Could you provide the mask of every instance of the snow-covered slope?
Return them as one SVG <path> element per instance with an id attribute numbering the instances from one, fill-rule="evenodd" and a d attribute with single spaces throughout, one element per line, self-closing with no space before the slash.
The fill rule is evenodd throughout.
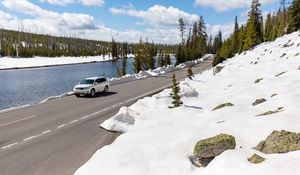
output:
<path id="1" fill-rule="evenodd" d="M 123 118 L 130 118 L 132 122 L 121 122 L 126 120 L 108 120 L 103 126 L 107 129 L 116 129 L 119 122 L 122 128 L 126 127 L 126 132 L 116 139 L 114 143 L 97 151 L 89 161 L 76 171 L 75 175 L 191 175 L 215 175 L 219 174 L 226 175 L 300 175 L 300 150 L 283 154 L 263 154 L 253 149 L 260 141 L 265 139 L 273 130 L 286 130 L 300 133 L 300 33 L 296 32 L 278 39 L 274 42 L 261 44 L 251 51 L 245 52 L 220 65 L 224 67 L 221 71 L 214 76 L 212 69 L 200 75 L 196 75 L 193 80 L 186 79 L 181 85 L 184 92 L 197 91 L 196 95 L 190 95 L 182 94 L 183 107 L 170 109 L 171 99 L 169 95 L 170 89 L 165 90 L 159 94 L 142 99 L 125 110 L 120 111 L 132 111 L 124 113 Z M 227 151 L 217 157 L 205 168 L 196 168 L 190 162 L 188 157 L 193 154 L 193 148 L 197 141 L 220 133 L 226 133 L 235 136 L 237 147 L 233 150 Z M 254 165 L 247 160 L 255 152 L 267 159 L 262 163 Z M 234 106 L 228 107 L 213 111 L 214 107 L 230 101 Z M 267 101 L 254 107 L 251 103 L 263 98 Z M 279 108 L 278 113 L 268 115 L 258 116 L 268 111 L 275 111 Z M 114 122 L 110 126 L 109 121 Z"/>

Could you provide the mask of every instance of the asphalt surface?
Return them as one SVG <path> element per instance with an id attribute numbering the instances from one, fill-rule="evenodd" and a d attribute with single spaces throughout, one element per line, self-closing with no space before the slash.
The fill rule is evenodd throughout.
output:
<path id="1" fill-rule="evenodd" d="M 139 99 L 143 97 L 152 95 L 170 86 L 172 74 L 175 73 L 178 81 L 186 78 L 187 72 L 186 68 L 165 75 L 143 79 L 117 85 L 111 87 L 109 94 L 97 94 L 95 98 L 85 97 L 79 98 L 72 96 L 62 98 L 40 104 L 5 112 L 0 112 L 0 175 L 71 175 L 82 165 L 99 149 L 104 146 L 112 143 L 119 134 L 106 131 L 100 128 L 99 124 L 116 114 L 121 106 L 130 106 Z M 192 68 L 194 73 L 199 73 L 211 68 L 211 59 L 196 65 Z"/>

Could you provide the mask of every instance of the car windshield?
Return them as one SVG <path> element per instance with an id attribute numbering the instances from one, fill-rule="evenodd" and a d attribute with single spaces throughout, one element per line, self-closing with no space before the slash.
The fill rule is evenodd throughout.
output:
<path id="1" fill-rule="evenodd" d="M 94 84 L 94 80 L 86 79 L 84 80 L 83 80 L 79 83 L 82 84 Z"/>

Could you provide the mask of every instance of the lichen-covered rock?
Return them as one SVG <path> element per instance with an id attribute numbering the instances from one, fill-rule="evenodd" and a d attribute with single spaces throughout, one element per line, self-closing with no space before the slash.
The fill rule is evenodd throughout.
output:
<path id="1" fill-rule="evenodd" d="M 300 150 L 300 133 L 291 132 L 282 130 L 283 131 L 273 131 L 266 139 L 266 140 L 260 142 L 256 147 L 256 149 L 262 152 L 267 154 L 280 153 L 286 153 L 292 151 Z"/>
<path id="2" fill-rule="evenodd" d="M 217 106 L 211 111 L 213 111 L 226 107 L 234 106 L 235 105 L 230 102 L 226 102 L 228 103 L 224 103 Z"/>
<path id="3" fill-rule="evenodd" d="M 262 81 L 263 79 L 264 78 L 260 78 L 256 79 L 254 83 L 256 83 L 256 84 Z"/>
<path id="4" fill-rule="evenodd" d="M 266 159 L 256 154 L 253 154 L 249 159 L 248 157 L 248 161 L 252 163 L 253 164 L 257 164 L 262 162 Z"/>
<path id="5" fill-rule="evenodd" d="M 220 73 L 221 71 L 224 67 L 225 66 L 217 66 L 213 68 L 214 74 Z"/>
<path id="6" fill-rule="evenodd" d="M 258 105 L 267 101 L 266 99 L 262 98 L 261 99 L 257 99 L 256 101 L 252 103 L 252 106 L 254 106 Z"/>
<path id="7" fill-rule="evenodd" d="M 226 134 L 220 134 L 213 137 L 198 141 L 195 146 L 194 149 L 194 154 L 198 159 L 198 160 L 202 166 L 205 166 L 217 156 L 224 152 L 225 151 L 231 149 L 235 149 L 236 144 L 235 139 L 233 136 Z"/>

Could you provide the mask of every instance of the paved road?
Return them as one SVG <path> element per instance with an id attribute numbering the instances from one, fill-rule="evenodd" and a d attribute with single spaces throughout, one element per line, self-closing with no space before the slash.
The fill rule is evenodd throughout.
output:
<path id="1" fill-rule="evenodd" d="M 108 132 L 98 127 L 105 120 L 116 114 L 121 106 L 127 106 L 133 103 L 138 99 L 160 91 L 171 85 L 171 73 L 161 76 L 138 80 L 127 83 L 112 86 L 109 93 L 105 95 L 101 93 L 94 98 L 78 98 L 71 96 L 20 109 L 0 113 L 0 175 L 67 175 L 72 174 L 83 164 L 100 148 L 113 142 L 119 133 Z M 211 68 L 211 62 L 210 60 L 193 67 L 193 72 L 198 73 Z M 186 69 L 175 71 L 178 80 L 183 80 L 186 76 Z"/>

